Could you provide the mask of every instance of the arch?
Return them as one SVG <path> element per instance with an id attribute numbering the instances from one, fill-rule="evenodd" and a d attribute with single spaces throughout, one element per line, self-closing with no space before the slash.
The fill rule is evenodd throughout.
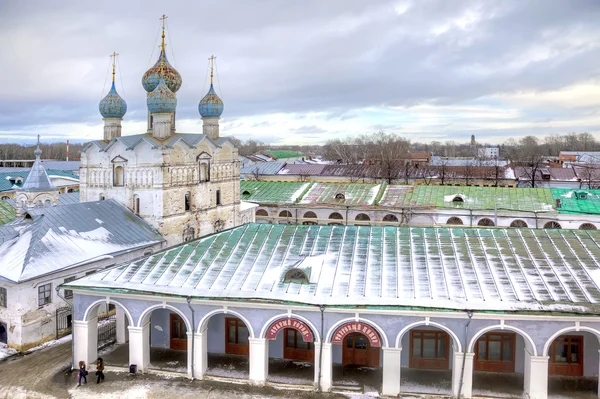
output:
<path id="1" fill-rule="evenodd" d="M 303 218 L 315 218 L 316 220 L 317 216 L 316 213 L 312 212 L 313 211 L 310 211 L 306 212 L 303 216 Z"/>
<path id="2" fill-rule="evenodd" d="M 114 186 L 123 186 L 124 184 L 124 170 L 123 166 L 119 165 L 114 168 L 113 185 Z"/>
<path id="3" fill-rule="evenodd" d="M 560 337 L 559 336 L 569 332 L 578 332 L 582 331 L 589 332 L 595 335 L 600 342 L 600 331 L 590 327 L 582 326 L 571 326 L 562 329 L 553 334 L 545 343 L 542 352 L 542 356 L 549 356 L 548 352 L 549 352 L 550 347 L 556 338 Z"/>
<path id="4" fill-rule="evenodd" d="M 289 218 L 293 217 L 291 212 L 287 210 L 284 210 L 279 213 L 279 217 L 284 217 Z"/>
<path id="5" fill-rule="evenodd" d="M 366 214 L 365 213 L 361 213 L 357 215 L 355 219 L 357 221 L 370 221 L 370 217 Z"/>
<path id="6" fill-rule="evenodd" d="M 298 269 L 294 268 L 296 269 L 291 269 L 287 271 L 284 277 L 284 282 L 308 283 L 309 281 L 307 274 L 302 270 Z"/>
<path id="7" fill-rule="evenodd" d="M 486 333 L 491 331 L 498 330 L 506 330 L 514 332 L 520 335 L 524 339 L 526 346 L 529 346 L 532 350 L 532 356 L 538 356 L 536 346 L 531 336 L 521 329 L 516 327 L 504 324 L 499 324 L 497 325 L 489 326 L 482 329 L 477 332 L 470 341 L 467 348 L 467 352 L 473 353 L 477 340 Z"/>
<path id="8" fill-rule="evenodd" d="M 545 223 L 543 227 L 545 229 L 561 229 L 562 227 L 559 222 L 554 221 L 550 221 L 546 223 Z"/>
<path id="9" fill-rule="evenodd" d="M 392 222 L 397 223 L 399 221 L 396 215 L 388 214 L 384 216 L 383 221 L 386 222 Z"/>
<path id="10" fill-rule="evenodd" d="M 334 212 L 329 215 L 329 219 L 342 220 L 343 220 L 343 216 L 339 213 L 338 212 Z"/>
<path id="11" fill-rule="evenodd" d="M 452 217 L 448 219 L 446 223 L 448 225 L 462 225 L 464 224 L 462 220 L 463 219 L 461 219 L 457 217 Z"/>
<path id="12" fill-rule="evenodd" d="M 448 333 L 451 337 L 453 341 L 455 348 L 455 352 L 462 352 L 462 346 L 460 341 L 458 337 L 452 330 L 445 326 L 439 323 L 430 321 L 423 320 L 423 321 L 414 322 L 404 327 L 398 334 L 396 338 L 395 347 L 400 349 L 401 340 L 405 333 L 416 327 L 421 326 L 433 326 L 438 328 Z"/>
<path id="13" fill-rule="evenodd" d="M 243 321 L 248 329 L 250 334 L 250 338 L 255 338 L 253 327 L 247 318 L 242 315 L 238 312 L 227 309 L 216 309 L 206 314 L 200 321 L 198 328 L 197 333 L 203 332 L 208 325 L 208 322 L 211 317 L 217 314 L 223 313 L 224 314 L 230 314 L 234 315 Z"/>
<path id="14" fill-rule="evenodd" d="M 528 226 L 526 222 L 522 220 L 518 219 L 517 219 L 513 221 L 512 221 L 509 227 L 514 228 L 527 228 Z"/>
<path id="15" fill-rule="evenodd" d="M 495 226 L 495 225 L 494 221 L 488 218 L 483 218 L 479 220 L 477 224 L 478 226 L 491 227 Z"/>
<path id="16" fill-rule="evenodd" d="M 251 194 L 249 190 L 244 190 L 241 195 L 245 197 L 247 197 L 251 196 Z"/>
<path id="17" fill-rule="evenodd" d="M 266 210 L 262 209 L 257 209 L 255 213 L 256 216 L 261 216 L 268 217 L 268 212 Z"/>
<path id="18" fill-rule="evenodd" d="M 464 203 L 464 198 L 462 196 L 458 195 L 456 195 L 452 200 L 452 202 L 457 203 Z"/>
<path id="19" fill-rule="evenodd" d="M 335 195 L 335 199 L 338 199 L 345 200 L 345 195 L 342 193 L 338 193 Z"/>
<path id="20" fill-rule="evenodd" d="M 187 331 L 193 331 L 192 327 L 190 322 L 184 313 L 179 309 L 171 305 L 161 303 L 161 304 L 152 305 L 144 310 L 140 316 L 138 322 L 137 327 L 142 327 L 145 318 L 150 316 L 153 311 L 157 309 L 169 309 L 173 311 L 182 317 L 182 318 L 186 324 Z"/>
<path id="21" fill-rule="evenodd" d="M 296 314 L 292 314 L 284 313 L 286 314 L 281 314 L 273 317 L 266 322 L 263 327 L 260 333 L 259 338 L 266 338 L 266 333 L 270 325 L 275 321 L 280 319 L 295 318 L 307 324 L 311 328 L 313 335 L 315 343 L 321 342 L 321 338 L 319 332 L 314 324 L 306 318 L 302 316 Z"/>
<path id="22" fill-rule="evenodd" d="M 590 223 L 584 223 L 578 227 L 580 228 L 578 229 L 583 230 L 596 230 L 597 228 L 594 224 Z"/>
<path id="23" fill-rule="evenodd" d="M 326 339 L 325 343 L 331 343 L 331 339 L 335 331 L 342 325 L 349 322 L 361 322 L 368 325 L 376 330 L 380 336 L 384 345 L 381 346 L 385 348 L 389 347 L 389 344 L 387 336 L 383 330 L 379 325 L 375 323 L 370 320 L 359 317 L 357 318 L 347 318 L 339 321 L 332 326 L 328 331 L 326 335 Z"/>
<path id="24" fill-rule="evenodd" d="M 86 321 L 88 320 L 91 310 L 97 306 L 101 304 L 111 303 L 119 306 L 122 308 L 128 319 L 130 326 L 135 326 L 134 320 L 129 310 L 121 303 L 117 301 L 110 299 L 104 299 L 96 300 L 89 305 L 84 313 L 83 320 Z"/>

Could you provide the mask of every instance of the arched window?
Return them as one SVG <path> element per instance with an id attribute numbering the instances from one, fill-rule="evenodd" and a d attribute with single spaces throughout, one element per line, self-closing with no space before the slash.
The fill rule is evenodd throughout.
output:
<path id="1" fill-rule="evenodd" d="M 284 282 L 293 283 L 308 283 L 309 281 L 308 277 L 304 271 L 297 269 L 291 269 L 286 273 L 284 278 Z"/>
<path id="2" fill-rule="evenodd" d="M 335 195 L 335 199 L 342 200 L 344 200 L 345 199 L 345 195 L 342 193 L 338 193 Z"/>
<path id="3" fill-rule="evenodd" d="M 383 219 L 383 222 L 397 223 L 399 221 L 397 217 L 395 215 L 389 214 L 387 215 L 385 215 Z"/>
<path id="4" fill-rule="evenodd" d="M 453 198 L 452 202 L 457 203 L 463 203 L 464 201 L 464 199 L 460 196 L 458 195 Z"/>
<path id="5" fill-rule="evenodd" d="M 479 220 L 477 224 L 479 226 L 484 226 L 488 227 L 495 226 L 495 222 L 488 218 L 483 218 Z"/>
<path id="6" fill-rule="evenodd" d="M 268 217 L 268 212 L 266 210 L 262 209 L 258 209 L 255 214 L 256 214 L 257 218 L 259 216 L 265 217 Z"/>
<path id="7" fill-rule="evenodd" d="M 216 205 L 221 205 L 221 191 L 222 190 L 218 189 L 216 191 Z"/>
<path id="8" fill-rule="evenodd" d="M 515 220 L 511 222 L 510 227 L 513 228 L 527 228 L 528 226 L 526 222 L 522 220 Z"/>
<path id="9" fill-rule="evenodd" d="M 554 221 L 549 221 L 551 222 L 547 222 L 543 227 L 546 229 L 561 229 L 562 227 L 558 222 Z"/>
<path id="10" fill-rule="evenodd" d="M 463 221 L 460 218 L 456 217 L 452 217 L 447 220 L 447 225 L 463 225 Z"/>
<path id="11" fill-rule="evenodd" d="M 204 160 L 200 162 L 199 167 L 199 181 L 202 182 L 206 182 L 210 180 L 209 166 L 209 162 L 208 160 Z"/>
<path id="12" fill-rule="evenodd" d="M 292 217 L 292 215 L 290 211 L 286 210 L 279 212 L 279 217 L 290 218 Z"/>
<path id="13" fill-rule="evenodd" d="M 117 166 L 114 168 L 113 185 L 116 186 L 123 186 L 124 184 L 124 170 L 123 166 Z"/>
<path id="14" fill-rule="evenodd" d="M 186 211 L 190 211 L 191 207 L 191 194 L 190 192 L 186 192 L 184 196 L 184 210 Z"/>
<path id="15" fill-rule="evenodd" d="M 242 197 L 247 198 L 251 196 L 251 195 L 250 191 L 246 190 L 245 189 L 242 193 Z"/>
<path id="16" fill-rule="evenodd" d="M 329 219 L 343 220 L 343 216 L 340 213 L 334 212 L 329 215 Z"/>
<path id="17" fill-rule="evenodd" d="M 583 223 L 579 228 L 579 229 L 584 230 L 596 230 L 597 228 L 594 224 L 590 223 Z"/>
<path id="18" fill-rule="evenodd" d="M 361 213 L 357 215 L 355 219 L 357 221 L 370 221 L 370 217 L 367 215 L 363 213 Z"/>
<path id="19" fill-rule="evenodd" d="M 134 201 L 133 208 L 134 212 L 136 215 L 140 215 L 140 198 L 136 195 L 134 195 Z"/>
<path id="20" fill-rule="evenodd" d="M 303 217 L 304 219 L 317 219 L 317 215 L 313 212 L 311 211 L 309 211 L 305 213 Z M 303 221 L 303 224 L 306 225 L 315 225 L 317 224 L 317 220 L 313 221 L 307 220 L 308 221 Z"/>
<path id="21" fill-rule="evenodd" d="M 2 199 L 3 200 L 7 200 L 11 198 L 8 196 L 2 196 L 1 200 Z"/>
<path id="22" fill-rule="evenodd" d="M 67 193 L 72 193 L 75 191 L 71 188 L 69 189 L 67 189 Z"/>

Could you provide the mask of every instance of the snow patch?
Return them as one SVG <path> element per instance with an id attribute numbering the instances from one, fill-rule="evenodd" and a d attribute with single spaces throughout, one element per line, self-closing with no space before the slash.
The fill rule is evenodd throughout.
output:
<path id="1" fill-rule="evenodd" d="M 18 352 L 16 349 L 8 347 L 6 344 L 2 343 L 0 343 L 0 360 L 18 353 Z"/>
<path id="2" fill-rule="evenodd" d="M 163 330 L 161 326 L 160 325 L 156 325 L 153 327 L 157 330 L 162 332 Z"/>
<path id="3" fill-rule="evenodd" d="M 99 223 L 99 224 L 103 224 L 104 222 L 101 220 L 96 218 L 95 221 Z"/>
<path id="4" fill-rule="evenodd" d="M 306 188 L 310 183 L 305 183 L 291 196 L 291 201 L 295 202 L 299 196 L 303 193 Z"/>

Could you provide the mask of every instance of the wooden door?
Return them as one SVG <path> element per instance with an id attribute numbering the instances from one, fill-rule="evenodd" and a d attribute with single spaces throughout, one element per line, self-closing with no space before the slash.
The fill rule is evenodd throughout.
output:
<path id="1" fill-rule="evenodd" d="M 314 360 L 314 347 L 312 342 L 304 342 L 301 333 L 294 329 L 284 329 L 284 359 L 299 360 L 313 362 Z"/>
<path id="2" fill-rule="evenodd" d="M 549 374 L 552 375 L 575 376 L 583 376 L 583 336 L 574 336 L 564 335 L 557 338 L 553 343 L 550 350 L 549 369 Z"/>
<path id="3" fill-rule="evenodd" d="M 515 353 L 516 333 L 503 333 L 491 332 L 483 335 L 477 342 L 475 348 L 475 371 L 498 372 L 515 372 Z"/>
<path id="4" fill-rule="evenodd" d="M 433 369 L 437 370 L 449 368 L 449 337 L 447 333 L 443 331 L 427 330 L 412 330 L 410 338 L 410 367 L 421 369 Z"/>
<path id="5" fill-rule="evenodd" d="M 360 333 L 353 333 L 346 336 L 344 340 L 342 359 L 344 365 L 368 366 L 373 367 L 379 367 L 379 355 L 380 349 L 371 347 L 368 338 L 364 335 Z"/>
<path id="6" fill-rule="evenodd" d="M 172 313 L 170 315 L 170 348 L 177 350 L 187 350 L 187 332 L 186 328 L 185 323 L 181 317 L 178 314 Z"/>
<path id="7" fill-rule="evenodd" d="M 243 321 L 237 318 L 225 318 L 225 351 L 227 354 L 244 355 L 249 355 L 249 331 Z"/>

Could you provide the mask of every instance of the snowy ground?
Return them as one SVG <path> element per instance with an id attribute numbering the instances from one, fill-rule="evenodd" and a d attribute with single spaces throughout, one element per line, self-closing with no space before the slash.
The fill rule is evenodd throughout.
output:
<path id="1" fill-rule="evenodd" d="M 11 348 L 9 348 L 6 344 L 2 343 L 0 343 L 0 360 L 18 353 L 15 349 Z"/>

